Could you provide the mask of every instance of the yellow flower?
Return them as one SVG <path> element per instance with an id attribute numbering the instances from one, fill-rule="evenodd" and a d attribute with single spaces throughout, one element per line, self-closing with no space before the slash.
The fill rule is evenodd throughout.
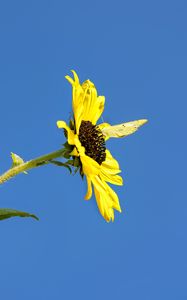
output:
<path id="1" fill-rule="evenodd" d="M 74 79 L 68 76 L 65 77 L 71 84 L 73 89 L 72 104 L 74 119 L 69 127 L 64 121 L 58 121 L 57 126 L 64 129 L 67 137 L 68 144 L 72 146 L 73 151 L 69 154 L 73 157 L 78 157 L 80 160 L 82 174 L 86 176 L 87 182 L 87 193 L 85 197 L 86 200 L 90 199 L 92 195 L 92 187 L 93 187 L 98 207 L 101 214 L 107 222 L 114 220 L 114 209 L 121 212 L 118 196 L 117 195 L 108 184 L 109 183 L 117 185 L 123 185 L 122 177 L 118 175 L 121 172 L 117 161 L 113 157 L 110 152 L 106 147 L 105 141 L 111 136 L 116 137 L 116 132 L 120 132 L 118 127 L 116 131 L 111 129 L 124 125 L 124 124 L 111 127 L 108 123 L 103 123 L 99 125 L 96 124 L 104 109 L 105 97 L 97 95 L 97 91 L 94 85 L 90 80 L 86 80 L 83 84 L 80 84 L 78 76 L 75 71 L 73 71 Z M 127 134 L 130 134 L 136 130 L 134 125 L 134 130 Z M 147 120 L 138 120 L 144 123 Z M 138 127 L 143 124 L 139 124 Z"/>

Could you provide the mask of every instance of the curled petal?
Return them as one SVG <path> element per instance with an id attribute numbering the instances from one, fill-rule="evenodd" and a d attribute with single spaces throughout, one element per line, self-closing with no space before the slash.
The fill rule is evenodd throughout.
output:
<path id="1" fill-rule="evenodd" d="M 58 128 L 62 128 L 66 130 L 67 132 L 67 136 L 68 142 L 70 145 L 74 145 L 74 139 L 75 137 L 74 133 L 64 121 L 57 121 L 57 126 Z"/>
<path id="2" fill-rule="evenodd" d="M 79 85 L 79 78 L 77 74 L 74 70 L 71 70 L 71 72 L 72 72 L 74 76 L 74 81 L 70 76 L 66 75 L 65 77 L 71 84 L 76 86 Z"/>
<path id="3" fill-rule="evenodd" d="M 74 81 L 76 85 L 81 84 L 79 82 L 79 78 L 77 74 L 74 70 L 71 70 L 72 74 L 73 72 L 74 77 Z"/>

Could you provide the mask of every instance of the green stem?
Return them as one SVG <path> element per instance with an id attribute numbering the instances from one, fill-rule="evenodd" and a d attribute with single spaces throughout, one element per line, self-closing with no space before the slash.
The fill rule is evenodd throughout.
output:
<path id="1" fill-rule="evenodd" d="M 26 162 L 10 169 L 4 173 L 0 176 L 0 184 L 2 184 L 18 174 L 33 168 L 41 166 L 48 163 L 52 160 L 59 157 L 62 157 L 64 153 L 64 149 L 61 149 L 39 157 Z"/>

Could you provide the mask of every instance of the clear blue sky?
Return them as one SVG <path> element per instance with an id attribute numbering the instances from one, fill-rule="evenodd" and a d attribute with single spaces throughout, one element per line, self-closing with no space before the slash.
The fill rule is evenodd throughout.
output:
<path id="1" fill-rule="evenodd" d="M 186 277 L 187 273 L 187 233 L 186 157 L 187 65 L 187 5 L 186 1 L 118 1 L 41 1 L 9 1 L 0 2 L 0 97 L 1 101 L 0 118 L 0 168 L 2 173 L 11 164 L 10 153 L 12 151 L 27 159 L 58 149 L 65 140 L 61 131 L 56 128 L 56 121 L 60 119 L 68 120 L 71 109 L 71 88 L 64 77 L 73 68 L 77 71 L 82 81 L 88 78 L 95 83 L 100 94 L 106 96 L 106 108 L 103 116 L 105 121 L 113 124 L 141 118 L 148 118 L 150 122 L 135 134 L 125 139 L 109 141 L 107 145 L 120 163 L 126 185 L 116 189 L 120 198 L 123 214 L 116 213 L 115 223 L 107 224 L 99 214 L 94 199 L 88 202 L 84 201 L 86 185 L 79 176 L 70 176 L 66 169 L 49 166 L 33 170 L 27 175 L 21 175 L 0 187 L 0 207 L 10 207 L 35 213 L 40 217 L 40 222 L 30 219 L 10 219 L 0 223 L 1 246 L 0 251 L 0 282 L 1 300 L 18 299 L 72 300 L 76 299 L 163 300 L 187 299 Z"/>

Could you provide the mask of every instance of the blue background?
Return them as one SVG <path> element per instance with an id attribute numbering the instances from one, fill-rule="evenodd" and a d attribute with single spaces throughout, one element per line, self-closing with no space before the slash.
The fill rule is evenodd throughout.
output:
<path id="1" fill-rule="evenodd" d="M 110 140 L 107 145 L 115 157 L 119 160 L 125 182 L 125 186 L 115 188 L 119 195 L 123 213 L 115 213 L 115 222 L 107 224 L 98 212 L 95 200 L 85 201 L 86 183 L 78 176 L 71 176 L 66 169 L 49 166 L 30 171 L 28 175 L 21 175 L 0 187 L 0 207 L 10 207 L 35 213 L 40 217 L 40 222 L 30 219 L 10 219 L 0 223 L 1 244 L 0 249 L 0 283 L 1 299 L 68 299 L 115 299 L 142 300 L 187 299 L 186 277 L 187 273 L 187 237 L 186 156 L 187 144 L 186 139 L 187 81 L 187 41 L 186 37 L 187 21 L 187 1 L 118 1 L 30 1 L 1 1 L 0 8 L 0 135 L 0 171 L 5 171 L 11 165 L 10 154 L 11 150 L 27 160 L 58 149 L 65 140 L 63 134 L 56 126 L 56 121 L 60 119 L 68 120 L 71 110 L 71 87 L 64 77 L 73 68 L 77 71 L 82 81 L 88 78 L 94 82 L 100 95 L 106 95 L 106 107 L 103 115 L 104 121 L 114 124 L 147 117 L 150 122 L 135 134 L 125 139 Z"/>

